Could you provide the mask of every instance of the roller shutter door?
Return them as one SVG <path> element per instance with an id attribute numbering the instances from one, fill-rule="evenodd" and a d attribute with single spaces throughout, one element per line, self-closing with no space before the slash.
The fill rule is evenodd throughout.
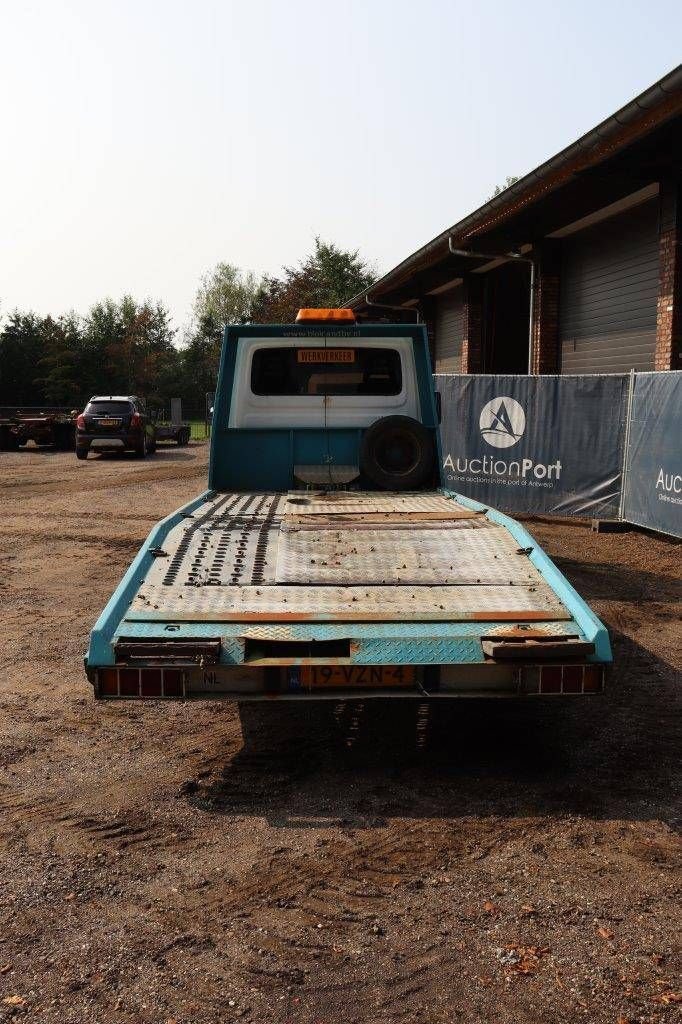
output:
<path id="1" fill-rule="evenodd" d="M 462 342 L 464 325 L 463 291 L 461 285 L 439 296 L 437 302 L 435 322 L 435 373 L 461 373 Z"/>
<path id="2" fill-rule="evenodd" d="M 654 368 L 658 281 L 658 200 L 653 200 L 582 232 L 563 242 L 560 307 L 560 333 L 563 373 L 591 373 L 626 372 L 631 369 L 650 370 Z"/>

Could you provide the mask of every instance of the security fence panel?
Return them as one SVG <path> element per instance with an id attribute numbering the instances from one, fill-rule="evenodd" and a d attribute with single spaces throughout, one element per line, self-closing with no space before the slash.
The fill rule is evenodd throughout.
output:
<path id="1" fill-rule="evenodd" d="M 626 463 L 626 476 L 622 514 L 625 521 L 682 538 L 682 371 L 637 373 L 634 379 L 630 409 Z"/>
<path id="2" fill-rule="evenodd" d="M 452 489 L 487 504 L 509 511 L 617 519 L 620 505 L 625 427 L 629 378 L 626 374 L 575 376 L 457 375 L 435 375 L 436 388 L 441 394 L 442 409 L 441 440 L 445 481 Z"/>

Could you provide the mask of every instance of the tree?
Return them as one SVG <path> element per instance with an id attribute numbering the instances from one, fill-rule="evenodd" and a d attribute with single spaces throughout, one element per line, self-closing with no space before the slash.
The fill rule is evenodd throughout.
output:
<path id="1" fill-rule="evenodd" d="M 519 180 L 519 176 L 507 176 L 505 183 L 502 185 L 496 185 L 494 190 L 492 194 L 489 198 L 489 200 L 494 198 Z"/>
<path id="2" fill-rule="evenodd" d="M 182 394 L 182 355 L 173 343 L 175 332 L 171 326 L 169 313 L 161 303 L 139 302 L 125 295 L 119 302 L 107 299 L 94 305 L 84 319 L 73 313 L 57 318 L 50 316 L 40 317 L 33 313 L 13 313 L 0 331 L 0 404 L 20 406 L 37 405 L 81 405 L 95 393 L 132 393 L 164 405 L 171 396 Z"/>
<path id="3" fill-rule="evenodd" d="M 239 324 L 248 322 L 251 318 L 253 300 L 262 282 L 252 271 L 244 271 L 229 263 L 219 262 L 213 270 L 203 276 L 194 303 L 194 317 L 205 335 L 219 333 L 226 324 Z"/>
<path id="4" fill-rule="evenodd" d="M 182 365 L 182 387 L 176 392 L 190 405 L 197 405 L 202 402 L 206 393 L 215 391 L 220 357 L 221 342 L 216 342 L 215 337 L 209 337 L 196 330 L 189 338 L 181 353 Z"/>
<path id="5" fill-rule="evenodd" d="M 264 279 L 252 305 L 252 321 L 257 322 L 285 323 L 294 321 L 298 309 L 306 307 L 320 308 L 341 306 L 357 293 L 370 288 L 377 278 L 376 270 L 361 259 L 358 251 L 345 251 L 331 243 L 323 242 L 318 235 L 312 253 L 296 267 L 283 267 L 283 277 L 268 277 Z"/>
<path id="6" fill-rule="evenodd" d="M 38 365 L 44 354 L 44 336 L 41 329 L 41 320 L 34 312 L 22 313 L 16 311 L 10 315 L 0 334 L 0 404 L 21 406 L 44 404 L 43 389 L 37 389 L 34 382 Z"/>
<path id="7" fill-rule="evenodd" d="M 135 394 L 148 398 L 165 399 L 169 397 L 166 389 L 178 381 L 180 356 L 173 343 L 175 331 L 171 328 L 169 314 L 161 303 L 137 302 L 130 296 L 125 296 L 118 302 L 108 299 L 94 305 L 85 319 L 81 347 L 82 351 L 81 368 L 83 386 L 90 396 L 94 392 Z"/>
<path id="8" fill-rule="evenodd" d="M 81 335 L 80 322 L 76 314 L 72 313 L 55 320 L 49 315 L 39 322 L 39 330 L 42 341 L 42 354 L 37 364 L 37 374 L 34 378 L 36 393 L 40 391 L 46 403 L 52 405 L 79 405 L 82 397 L 81 366 Z"/>

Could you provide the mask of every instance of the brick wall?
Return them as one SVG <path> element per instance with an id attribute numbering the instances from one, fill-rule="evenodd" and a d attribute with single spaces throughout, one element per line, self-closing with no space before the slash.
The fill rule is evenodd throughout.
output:
<path id="1" fill-rule="evenodd" d="M 556 240 L 547 239 L 535 250 L 536 261 L 532 334 L 532 360 L 531 373 L 536 374 L 554 374 L 560 372 L 559 319 L 560 262 L 560 243 Z"/>
<path id="2" fill-rule="evenodd" d="M 482 370 L 483 282 L 482 275 L 469 274 L 464 279 L 464 317 L 462 351 L 462 373 L 476 373 Z"/>
<path id="3" fill-rule="evenodd" d="M 661 227 L 659 242 L 659 282 L 657 306 L 657 327 L 655 357 L 655 370 L 682 369 L 682 184 L 678 181 L 661 183 L 660 201 Z"/>

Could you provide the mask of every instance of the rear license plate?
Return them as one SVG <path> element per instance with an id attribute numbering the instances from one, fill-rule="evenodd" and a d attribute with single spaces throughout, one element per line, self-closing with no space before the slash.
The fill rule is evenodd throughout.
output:
<path id="1" fill-rule="evenodd" d="M 396 688 L 413 686 L 415 681 L 415 669 L 411 666 L 339 666 L 320 665 L 316 666 L 302 666 L 291 671 L 290 680 L 293 689 L 297 688 L 296 683 L 302 688 Z"/>
<path id="2" fill-rule="evenodd" d="M 109 418 L 105 419 L 98 420 L 98 427 L 112 427 L 119 426 L 121 422 L 119 419 L 114 419 Z"/>

